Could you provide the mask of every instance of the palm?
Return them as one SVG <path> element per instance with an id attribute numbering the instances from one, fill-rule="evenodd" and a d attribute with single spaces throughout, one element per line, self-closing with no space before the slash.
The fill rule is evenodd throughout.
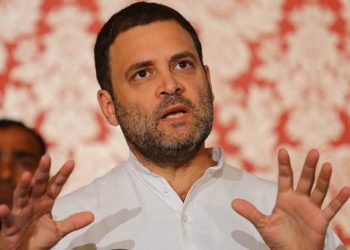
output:
<path id="1" fill-rule="evenodd" d="M 48 248 L 53 245 L 57 243 L 60 238 L 60 234 L 57 228 L 56 224 L 52 219 L 50 211 L 52 206 L 51 201 L 46 198 L 46 197 L 37 202 L 39 203 L 34 205 L 31 204 L 25 208 L 21 209 L 16 212 L 14 210 L 14 216 L 16 216 L 16 220 L 12 227 L 8 228 L 4 236 L 4 240 L 8 239 L 8 241 L 13 247 L 13 249 L 17 249 L 15 244 L 21 244 L 21 248 L 28 248 L 29 246 L 40 242 L 40 246 L 44 248 Z M 35 234 L 37 237 L 35 238 L 27 237 Z"/>
<path id="2" fill-rule="evenodd" d="M 47 156 L 42 159 L 38 168 L 33 178 L 28 174 L 24 174 L 15 191 L 14 198 L 14 204 L 11 212 L 7 206 L 0 206 L 0 216 L 3 221 L 3 227 L 1 232 L 0 247 L 10 250 L 19 249 L 48 249 L 55 245 L 63 236 L 72 231 L 82 227 L 88 224 L 92 221 L 92 217 L 91 213 L 84 212 L 76 214 L 61 222 L 57 222 L 52 219 L 51 212 L 54 202 L 73 169 L 73 162 L 67 162 L 55 176 L 49 180 L 50 159 Z"/>
<path id="3" fill-rule="evenodd" d="M 306 201 L 305 197 L 301 197 L 293 192 L 282 194 L 278 197 L 278 201 L 274 209 L 272 214 L 268 217 L 268 221 L 265 227 L 261 228 L 260 232 L 263 238 L 269 246 L 276 246 L 276 248 L 282 248 L 285 243 L 281 246 L 280 242 L 288 242 L 292 245 L 300 244 L 299 249 L 310 249 L 305 246 L 311 242 L 324 242 L 324 239 L 328 224 L 317 206 L 310 202 Z M 280 233 L 286 231 L 286 226 L 288 230 L 286 234 Z M 292 230 L 293 234 L 288 233 Z M 311 246 L 317 249 L 315 245 Z M 308 239 L 305 241 L 302 239 Z"/>
<path id="4" fill-rule="evenodd" d="M 295 190 L 293 190 L 293 173 L 291 168 L 288 153 L 284 150 L 279 151 L 279 169 L 278 192 L 275 206 L 270 216 L 263 215 L 251 204 L 243 200 L 237 200 L 233 201 L 232 206 L 238 213 L 252 222 L 257 229 L 268 246 L 272 249 L 322 249 L 325 239 L 326 232 L 330 221 L 346 201 L 350 195 L 350 188 L 344 188 L 331 203 L 322 210 L 321 208 L 329 186 L 329 182 L 331 174 L 331 167 L 329 163 L 324 164 L 313 190 L 315 179 L 315 170 L 318 159 L 318 152 L 315 150 L 310 151 L 306 159 L 300 179 Z"/>

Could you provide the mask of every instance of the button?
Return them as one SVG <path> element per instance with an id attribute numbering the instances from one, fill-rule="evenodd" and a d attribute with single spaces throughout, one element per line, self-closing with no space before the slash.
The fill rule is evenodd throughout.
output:
<path id="1" fill-rule="evenodd" d="M 168 193 L 169 191 L 169 189 L 165 187 L 164 187 L 163 191 L 164 193 Z"/>
<path id="2" fill-rule="evenodd" d="M 186 223 L 188 221 L 188 217 L 185 215 L 183 215 L 182 218 L 183 223 Z"/>

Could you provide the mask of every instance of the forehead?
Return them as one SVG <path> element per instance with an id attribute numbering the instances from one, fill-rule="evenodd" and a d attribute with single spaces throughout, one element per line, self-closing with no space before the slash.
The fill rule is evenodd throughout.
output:
<path id="1" fill-rule="evenodd" d="M 110 60 L 112 67 L 122 67 L 134 62 L 146 60 L 156 60 L 161 58 L 168 57 L 180 52 L 187 51 L 193 53 L 198 59 L 198 55 L 190 34 L 175 21 L 171 20 L 159 21 L 145 25 L 137 26 L 119 34 L 113 43 L 110 48 Z"/>
<path id="2" fill-rule="evenodd" d="M 39 143 L 36 139 L 31 133 L 24 129 L 19 127 L 10 127 L 8 128 L 1 128 L 0 131 L 0 151 L 7 151 L 22 150 L 33 153 L 34 154 L 40 156 L 41 152 Z"/>

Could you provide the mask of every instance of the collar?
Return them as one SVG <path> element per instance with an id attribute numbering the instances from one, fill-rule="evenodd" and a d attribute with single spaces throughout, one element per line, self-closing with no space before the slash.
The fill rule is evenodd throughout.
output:
<path id="1" fill-rule="evenodd" d="M 213 174 L 222 168 L 225 162 L 224 160 L 223 153 L 223 149 L 221 148 L 215 147 L 211 149 L 212 152 L 211 159 L 218 163 L 214 166 L 208 168 L 205 173 L 204 176 Z M 128 161 L 133 169 L 140 174 L 156 177 L 160 177 L 160 176 L 154 173 L 147 168 L 138 160 L 134 154 L 130 151 L 129 157 Z"/>

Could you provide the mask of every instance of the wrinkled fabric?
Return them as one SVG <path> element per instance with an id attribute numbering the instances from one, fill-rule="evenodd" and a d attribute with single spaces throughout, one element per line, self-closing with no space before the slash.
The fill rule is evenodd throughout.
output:
<path id="1" fill-rule="evenodd" d="M 76 212 L 88 210 L 94 212 L 95 218 L 93 224 L 67 235 L 53 249 L 96 250 L 124 249 L 157 250 L 226 250 L 239 249 L 262 250 L 269 249 L 264 242 L 252 224 L 232 210 L 231 203 L 233 199 L 242 198 L 251 202 L 265 214 L 271 213 L 275 200 L 277 189 L 276 184 L 259 178 L 241 170 L 228 165 L 224 161 L 222 149 L 213 149 L 212 158 L 217 162 L 216 166 L 208 168 L 204 175 L 193 185 L 183 202 L 165 179 L 151 172 L 146 168 L 131 153 L 128 160 L 113 169 L 103 177 L 97 179 L 90 184 L 59 199 L 55 204 L 53 213 L 55 220 L 61 220 Z M 341 242 L 330 229 L 326 240 L 325 249 L 334 250 Z"/>

